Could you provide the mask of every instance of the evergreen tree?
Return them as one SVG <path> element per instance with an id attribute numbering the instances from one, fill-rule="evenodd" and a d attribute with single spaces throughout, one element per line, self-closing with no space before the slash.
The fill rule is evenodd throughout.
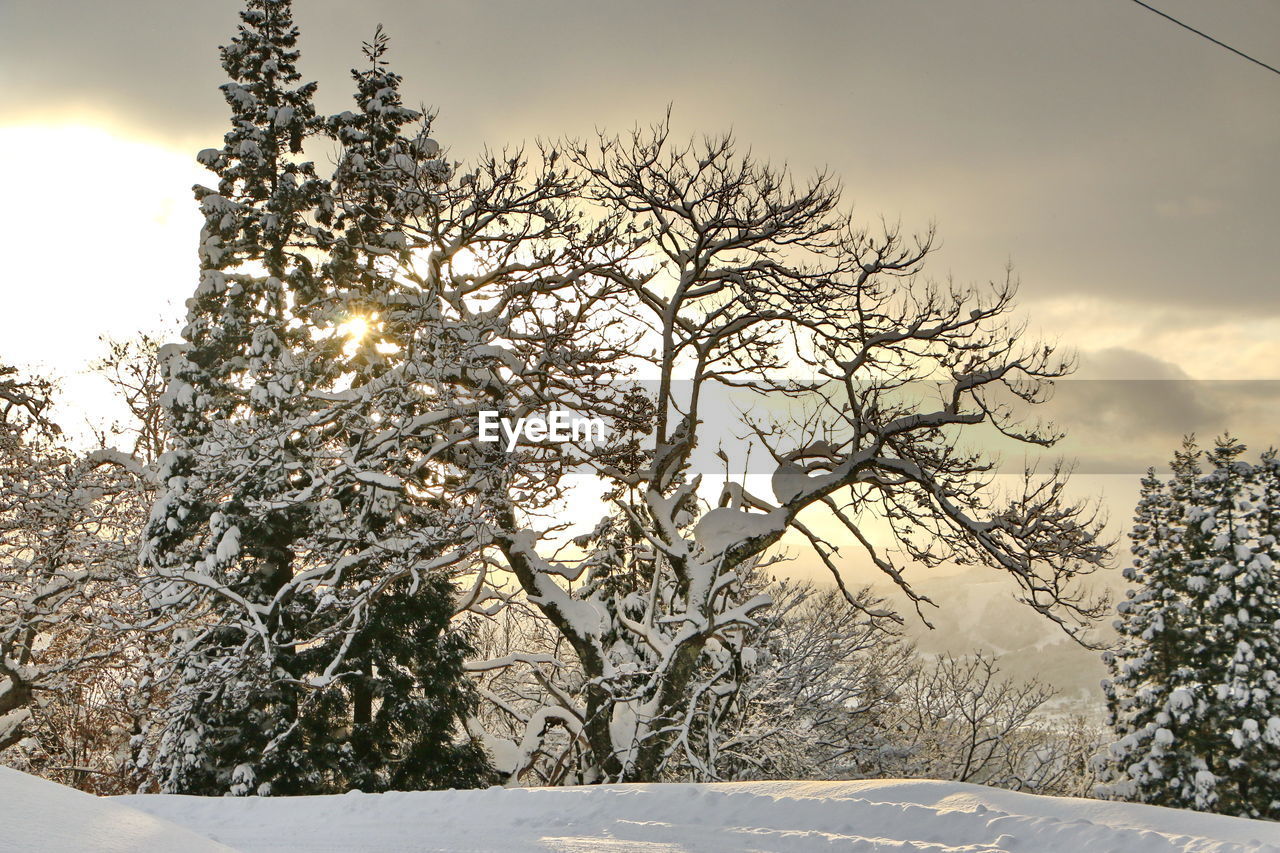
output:
<path id="1" fill-rule="evenodd" d="M 1280 457 L 1274 447 L 1262 453 L 1259 464 L 1254 468 L 1254 499 L 1258 505 L 1257 521 L 1258 547 L 1245 582 L 1256 583 L 1255 599 L 1250 605 L 1249 646 L 1266 654 L 1255 653 L 1254 672 L 1260 672 L 1265 694 L 1265 705 L 1248 718 L 1255 721 L 1258 738 L 1251 737 L 1250 755 L 1264 776 L 1249 797 L 1271 819 L 1280 817 L 1280 687 L 1276 680 L 1280 667 Z"/>
<path id="2" fill-rule="evenodd" d="M 1184 500 L 1193 495 L 1199 474 L 1198 452 L 1187 442 L 1174 461 L 1174 483 L 1165 483 L 1150 470 L 1144 478 L 1131 535 L 1134 562 L 1123 573 L 1133 585 L 1117 608 L 1119 618 L 1114 625 L 1121 636 L 1115 648 L 1103 655 L 1112 676 L 1102 683 L 1108 706 L 1108 721 L 1118 737 L 1107 757 L 1105 793 L 1129 799 L 1189 807 L 1195 804 L 1197 788 L 1205 779 L 1196 775 L 1205 767 L 1185 734 L 1195 729 L 1194 718 L 1198 706 L 1204 706 L 1191 666 L 1194 636 L 1189 630 L 1195 615 L 1190 604 L 1188 565 L 1190 553 Z"/>
<path id="3" fill-rule="evenodd" d="M 248 0 L 236 38 L 220 52 L 230 82 L 221 87 L 233 118 L 222 148 L 202 151 L 197 159 L 220 177 L 217 189 L 195 187 L 205 221 L 200 243 L 201 282 L 189 304 L 183 345 L 163 350 L 170 382 L 165 396 L 174 447 L 160 462 L 163 491 L 147 528 L 144 559 L 160 576 L 182 581 L 189 632 L 183 632 L 177 652 L 180 685 L 164 715 L 165 734 L 151 763 L 163 790 L 193 793 L 267 793 L 294 763 L 288 753 L 299 693 L 293 669 L 290 607 L 279 596 L 294 575 L 294 546 L 306 524 L 307 505 L 294 499 L 306 468 L 295 426 L 306 414 L 308 328 L 295 321 L 296 306 L 310 297 L 310 265 L 301 254 L 309 242 L 308 214 L 324 190 L 311 163 L 300 159 L 304 142 L 314 129 L 313 82 L 299 85 L 297 35 L 289 0 Z M 212 597 L 199 594 L 212 587 L 220 593 Z"/>
<path id="4" fill-rule="evenodd" d="M 1224 436 L 1209 455 L 1207 473 L 1201 470 L 1200 455 L 1189 438 L 1175 458 L 1169 482 L 1147 473 L 1132 534 L 1134 563 L 1124 574 L 1134 585 L 1118 608 L 1120 641 L 1104 658 L 1112 674 L 1104 683 L 1110 723 L 1117 737 L 1104 761 L 1102 794 L 1161 805 L 1254 817 L 1275 816 L 1280 707 L 1276 699 L 1279 644 L 1274 633 L 1280 613 L 1273 564 L 1273 528 L 1280 492 L 1268 479 L 1269 455 L 1256 467 L 1239 458 L 1245 448 L 1233 439 Z"/>
<path id="5" fill-rule="evenodd" d="M 349 673 L 316 691 L 302 716 L 302 737 L 308 745 L 308 790 L 314 793 L 370 792 L 476 787 L 494 779 L 486 755 L 475 741 L 457 739 L 459 721 L 476 714 L 477 696 L 464 675 L 463 662 L 473 651 L 465 635 L 449 626 L 454 585 L 442 574 L 432 574 L 415 583 L 407 578 L 396 581 L 371 602 L 369 616 L 351 638 L 345 658 Z"/>
<path id="6" fill-rule="evenodd" d="M 402 105 L 400 78 L 386 66 L 388 39 L 380 27 L 365 48 L 368 68 L 353 70 L 357 110 L 329 118 L 326 129 L 343 148 L 333 181 L 332 208 L 321 215 L 334 232 L 327 259 L 318 271 L 327 284 L 324 308 L 314 316 L 332 373 L 331 384 L 345 389 L 327 412 L 319 434 L 342 461 L 326 470 L 315 491 L 323 510 L 307 544 L 329 570 L 315 628 L 325 639 L 305 651 L 312 672 L 331 672 L 335 661 L 342 660 L 334 679 L 323 676 L 301 715 L 314 789 L 329 792 L 476 786 L 490 779 L 487 758 L 477 743 L 454 740 L 458 722 L 474 714 L 478 698 L 462 665 L 472 650 L 464 635 L 450 627 L 456 593 L 445 568 L 456 559 L 449 550 L 467 539 L 468 504 L 453 491 L 448 501 L 440 499 L 440 462 L 431 457 L 435 437 L 421 429 L 445 405 L 426 380 L 434 365 L 422 343 L 431 340 L 437 323 L 423 308 L 419 292 L 394 275 L 412 260 L 402 228 L 406 217 L 422 216 L 439 183 L 449 175 L 425 115 Z"/>
<path id="7" fill-rule="evenodd" d="M 1246 448 L 1231 437 L 1222 438 L 1210 456 L 1213 469 L 1205 481 L 1206 505 L 1200 528 L 1207 544 L 1206 592 L 1200 609 L 1207 628 L 1203 671 L 1206 692 L 1211 703 L 1210 730 L 1217 736 L 1217 753 L 1209 762 L 1217 781 L 1215 812 L 1267 819 L 1280 814 L 1280 650 L 1276 630 L 1280 616 L 1280 588 L 1273 563 L 1274 543 L 1267 525 L 1276 508 L 1268 504 L 1278 496 L 1268 476 L 1269 463 L 1253 466 L 1239 458 Z"/>
<path id="8" fill-rule="evenodd" d="M 399 78 L 384 67 L 385 35 L 366 45 L 372 68 L 356 72 L 360 111 L 320 123 L 310 105 L 314 84 L 296 87 L 296 31 L 284 0 L 249 0 L 237 38 L 222 53 L 234 123 L 223 150 L 203 152 L 200 160 L 220 175 L 219 191 L 197 189 L 207 220 L 201 247 L 202 283 L 190 305 L 185 346 L 169 350 L 169 405 L 176 448 L 162 460 L 167 486 L 149 525 L 145 558 L 162 580 L 177 581 L 166 608 L 187 623 L 174 656 L 178 675 L 155 757 L 144 755 L 163 790 L 196 793 L 293 794 L 481 784 L 487 761 L 477 745 L 454 742 L 456 722 L 470 713 L 476 699 L 463 671 L 466 639 L 449 628 L 455 594 L 447 573 L 459 507 L 421 497 L 435 470 L 421 450 L 433 402 L 407 361 L 405 295 L 384 271 L 385 259 L 408 262 L 394 225 L 407 198 L 424 204 L 424 162 L 439 175 L 438 147 L 423 133 L 409 142 L 398 131 L 421 115 L 400 105 Z M 308 134 L 336 135 L 345 151 L 332 183 L 298 158 Z"/>

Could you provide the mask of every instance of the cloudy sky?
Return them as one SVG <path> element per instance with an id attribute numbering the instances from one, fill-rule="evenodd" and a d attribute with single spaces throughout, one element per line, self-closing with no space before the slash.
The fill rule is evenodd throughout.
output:
<path id="1" fill-rule="evenodd" d="M 831 0 L 827 2 L 470 2 L 298 0 L 303 72 L 320 83 L 322 109 L 344 109 L 350 93 L 346 74 L 377 22 L 387 25 L 408 97 L 439 108 L 438 136 L 460 160 L 477 147 L 647 124 L 672 103 L 677 128 L 690 133 L 732 129 L 754 152 L 803 172 L 826 166 L 843 177 L 847 200 L 870 222 L 884 215 L 912 229 L 936 221 L 943 242 L 930 271 L 972 281 L 999 277 L 1010 260 L 1023 281 L 1022 307 L 1040 332 L 1082 351 L 1088 375 L 1113 377 L 1280 378 L 1280 168 L 1280 78 L 1124 0 Z M 67 373 L 94 353 L 96 335 L 169 325 L 192 288 L 197 222 L 188 187 L 202 176 L 193 152 L 219 142 L 226 120 L 216 48 L 233 34 L 239 2 L 0 0 L 0 165 L 7 203 L 0 212 L 4 303 L 0 316 L 0 359 L 47 364 Z M 1159 0 L 1162 9 L 1263 60 L 1280 64 L 1280 5 L 1271 0 Z"/>
<path id="2" fill-rule="evenodd" d="M 882 216 L 916 230 L 936 222 L 942 242 L 928 271 L 966 281 L 999 279 L 1010 262 L 1023 282 L 1021 305 L 1033 331 L 1080 351 L 1083 377 L 1163 383 L 1078 383 L 1056 406 L 1077 429 L 1069 450 L 1085 459 L 1081 492 L 1103 493 L 1122 523 L 1136 493 L 1136 466 L 1165 457 L 1183 431 L 1234 428 L 1252 442 L 1269 442 L 1280 412 L 1280 385 L 1200 384 L 1183 380 L 1280 380 L 1280 78 L 1162 19 L 1129 0 L 918 0 L 554 2 L 523 0 L 296 0 L 304 75 L 320 82 L 320 109 L 344 110 L 350 100 L 347 73 L 378 22 L 387 26 L 407 97 L 440 110 L 435 135 L 461 160 L 480 147 L 630 128 L 659 118 L 669 103 L 681 133 L 732 131 L 758 155 L 805 173 L 825 167 L 842 177 L 847 201 L 872 225 Z M 98 335 L 172 330 L 195 281 L 195 246 L 199 224 L 189 186 L 205 178 L 193 153 L 219 143 L 227 122 L 216 49 L 234 33 L 239 0 L 56 0 L 0 0 L 0 180 L 6 204 L 0 205 L 0 361 L 48 368 L 67 377 L 67 416 L 102 405 L 82 366 L 99 352 Z M 1272 0 L 1155 0 L 1156 6 L 1261 59 L 1280 66 L 1280 4 Z"/>

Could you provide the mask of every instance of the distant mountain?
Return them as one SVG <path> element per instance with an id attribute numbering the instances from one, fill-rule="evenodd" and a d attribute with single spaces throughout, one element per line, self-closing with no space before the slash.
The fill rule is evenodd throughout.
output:
<path id="1" fill-rule="evenodd" d="M 940 606 L 924 608 L 924 615 L 935 627 L 932 631 L 917 618 L 897 588 L 877 583 L 875 588 L 896 605 L 907 621 L 903 629 L 925 655 L 967 655 L 981 649 L 995 653 L 1003 673 L 1020 680 L 1039 679 L 1061 692 L 1056 705 L 1063 711 L 1083 713 L 1101 718 L 1104 700 L 1099 684 L 1106 672 L 1098 652 L 1085 649 L 1068 637 L 1057 625 L 1014 599 L 1016 585 L 985 570 L 971 570 L 933 577 L 912 579 L 913 585 Z M 1109 636 L 1108 630 L 1099 634 Z"/>

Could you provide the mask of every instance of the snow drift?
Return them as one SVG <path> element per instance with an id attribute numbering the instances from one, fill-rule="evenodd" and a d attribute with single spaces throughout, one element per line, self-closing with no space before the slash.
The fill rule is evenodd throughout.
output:
<path id="1" fill-rule="evenodd" d="M 1231 853 L 1238 851 L 1280 851 L 1280 825 L 1155 807 L 1028 795 L 958 783 L 926 781 L 771 782 L 694 785 L 621 785 L 586 788 L 512 789 L 264 799 L 136 796 L 102 800 L 12 771 L 0 770 L 0 851 L 164 851 L 306 851 L 310 853 L 374 851 L 554 851 L 558 853 L 659 853 L 739 851 L 926 851 L 942 853 Z"/>
<path id="2" fill-rule="evenodd" d="M 194 832 L 112 799 L 103 799 L 0 766 L 0 851 L 19 853 L 79 853 L 133 853 L 137 851 L 162 851 L 169 853 L 232 853 L 233 849 Z"/>

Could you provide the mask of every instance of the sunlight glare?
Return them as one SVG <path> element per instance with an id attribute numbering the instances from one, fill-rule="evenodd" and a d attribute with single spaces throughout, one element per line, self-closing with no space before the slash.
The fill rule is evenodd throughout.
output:
<path id="1" fill-rule="evenodd" d="M 354 315 L 338 326 L 338 333 L 347 338 L 350 344 L 358 344 L 366 337 L 370 329 L 370 319 L 362 315 Z"/>

